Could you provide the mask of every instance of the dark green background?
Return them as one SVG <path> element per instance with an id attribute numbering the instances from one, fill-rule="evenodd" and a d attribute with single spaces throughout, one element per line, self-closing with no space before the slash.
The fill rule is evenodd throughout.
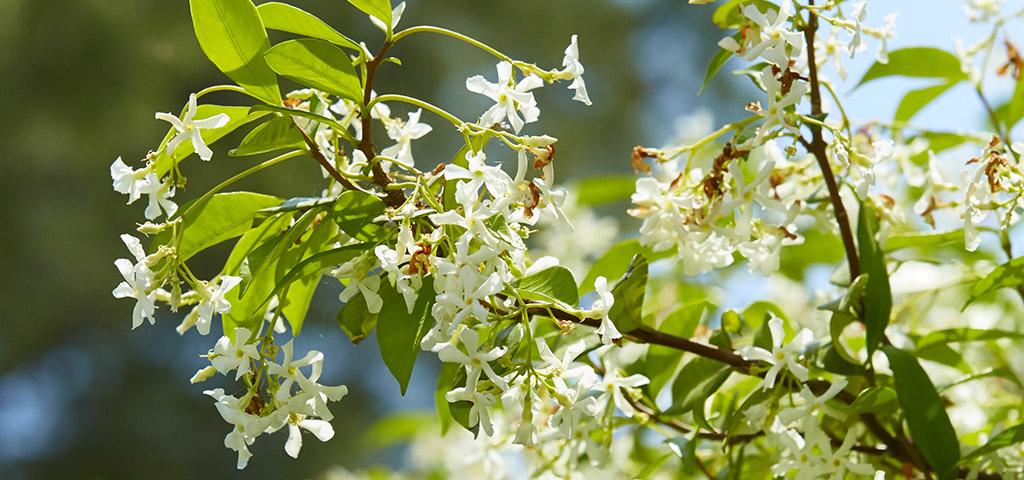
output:
<path id="1" fill-rule="evenodd" d="M 221 444 L 230 427 L 221 420 L 204 388 L 238 388 L 220 375 L 201 386 L 187 383 L 217 336 L 176 335 L 177 318 L 162 308 L 156 324 L 130 331 L 132 301 L 114 299 L 110 293 L 120 280 L 113 259 L 129 255 L 118 237 L 142 220 L 145 198 L 130 206 L 110 187 L 109 166 L 118 155 L 131 164 L 156 147 L 169 125 L 154 119 L 154 112 L 179 112 L 190 93 L 228 80 L 205 58 L 193 36 L 187 0 L 76 0 L 55 2 L 0 0 L 0 226 L 0 301 L 0 478 L 313 478 L 333 464 L 354 467 L 399 459 L 398 452 L 373 453 L 361 435 L 377 417 L 395 408 L 432 408 L 433 364 L 421 360 L 408 397 L 397 403 L 398 386 L 382 367 L 373 338 L 354 348 L 337 327 L 333 316 L 339 305 L 331 282 L 324 282 L 297 350 L 318 348 L 327 354 L 324 384 L 346 383 L 352 393 L 333 407 L 337 437 L 323 445 L 307 434 L 298 462 L 283 453 L 285 433 L 261 437 L 252 449 L 255 455 L 245 472 L 235 471 L 235 455 Z M 538 0 L 411 0 L 401 25 L 434 24 L 469 34 L 515 57 L 558 68 L 571 34 L 577 34 L 593 107 L 573 102 L 564 82 L 536 92 L 542 114 L 525 132 L 559 137 L 556 167 L 559 181 L 593 174 L 629 172 L 629 152 L 634 145 L 658 145 L 672 136 L 675 117 L 727 99 L 732 83 L 720 82 L 699 97 L 695 96 L 721 33 L 709 24 L 710 8 L 689 6 L 684 1 Z M 385 65 L 379 74 L 377 91 L 415 95 L 469 119 L 484 112 L 490 100 L 464 90 L 465 78 L 479 73 L 494 81 L 494 58 L 446 37 L 419 34 L 390 51 L 403 60 L 403 66 Z M 205 164 L 192 157 L 183 166 L 189 185 L 174 198 L 181 204 L 259 159 L 230 157 L 225 153 L 241 139 L 237 134 L 214 145 L 214 161 Z M 309 158 L 281 164 L 243 187 L 280 195 L 317 195 L 321 189 L 319 168 Z M 341 0 L 298 0 L 294 3 L 375 49 L 381 37 L 362 14 Z M 438 118 L 423 114 L 436 131 L 413 144 L 419 166 L 448 161 L 461 140 Z M 215 275 L 230 246 L 223 246 L 189 262 L 199 277 Z M 719 122 L 740 116 L 745 100 L 728 102 L 730 110 L 713 112 Z M 210 103 L 249 102 L 245 96 L 208 96 Z M 409 111 L 394 105 L 393 114 Z"/>

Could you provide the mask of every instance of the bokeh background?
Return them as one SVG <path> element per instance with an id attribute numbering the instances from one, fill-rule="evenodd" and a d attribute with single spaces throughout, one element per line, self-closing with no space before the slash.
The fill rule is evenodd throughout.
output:
<path id="1" fill-rule="evenodd" d="M 142 219 L 144 200 L 130 206 L 110 188 L 109 165 L 120 155 L 130 164 L 156 146 L 168 128 L 152 114 L 179 111 L 190 93 L 228 80 L 204 57 L 193 34 L 187 1 L 66 0 L 58 2 L 0 0 L 0 219 L 0 478 L 176 479 L 181 478 L 314 478 L 335 464 L 351 468 L 400 461 L 400 449 L 377 450 L 366 438 L 367 428 L 387 413 L 409 409 L 432 411 L 435 365 L 421 360 L 405 398 L 381 362 L 373 338 L 354 347 L 336 325 L 337 288 L 328 281 L 321 285 L 297 349 L 318 349 L 326 353 L 324 384 L 348 384 L 351 394 L 333 406 L 336 437 L 323 445 L 308 435 L 298 462 L 283 453 L 284 433 L 259 439 L 247 471 L 235 470 L 235 454 L 222 446 L 228 428 L 202 390 L 225 384 L 220 376 L 200 386 L 187 383 L 217 336 L 178 335 L 174 330 L 180 319 L 163 308 L 156 324 L 130 330 L 132 302 L 115 300 L 110 293 L 121 279 L 112 261 L 128 254 L 118 237 Z M 401 25 L 433 24 L 466 33 L 521 59 L 557 68 L 571 34 L 577 34 L 593 107 L 574 102 L 564 84 L 549 86 L 536 93 L 543 115 L 527 131 L 559 137 L 557 167 L 559 182 L 595 174 L 629 174 L 629 152 L 636 144 L 660 146 L 678 134 L 680 118 L 703 109 L 720 123 L 744 116 L 743 105 L 759 96 L 725 72 L 702 96 L 697 96 L 706 66 L 723 34 L 709 22 L 712 6 L 691 6 L 680 0 L 410 0 Z M 391 50 L 404 64 L 381 69 L 377 90 L 418 96 L 469 119 L 488 107 L 488 100 L 464 90 L 465 78 L 479 73 L 494 80 L 494 59 L 447 37 L 420 35 Z M 945 11 L 928 2 L 901 2 L 900 36 L 889 47 L 929 44 L 952 48 L 950 35 L 934 38 L 936 32 L 956 31 L 973 40 L 957 2 L 941 2 Z M 227 156 L 242 136 L 236 134 L 215 144 L 213 162 L 188 161 L 183 170 L 191 181 L 176 198 L 180 204 L 259 159 Z M 242 186 L 283 196 L 319 194 L 320 168 L 311 160 L 290 162 Z M 292 3 L 317 15 L 351 37 L 377 46 L 381 36 L 359 12 L 341 0 L 296 0 Z M 902 87 L 890 83 L 857 89 L 848 107 L 855 118 L 892 115 Z M 461 141 L 441 120 L 423 115 L 436 131 L 414 144 L 418 165 L 448 161 Z M 931 107 L 922 118 L 955 118 L 953 127 L 978 127 L 981 116 L 966 93 L 953 91 L 947 107 Z M 197 257 L 192 269 L 203 279 L 216 273 L 230 245 Z M 857 79 L 873 56 L 865 51 L 848 68 Z M 209 96 L 207 102 L 247 105 L 246 96 Z M 883 11 L 873 11 L 868 23 L 879 25 Z"/>

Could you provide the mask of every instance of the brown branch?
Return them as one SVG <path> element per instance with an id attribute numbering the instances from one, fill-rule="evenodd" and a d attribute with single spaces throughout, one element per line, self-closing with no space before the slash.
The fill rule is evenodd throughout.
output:
<path id="1" fill-rule="evenodd" d="M 821 125 L 807 124 L 812 133 L 812 141 L 808 143 L 803 138 L 797 137 L 807 150 L 814 155 L 821 169 L 825 181 L 828 188 L 836 219 L 840 229 L 849 265 L 851 281 L 860 275 L 861 270 L 848 215 L 839 193 L 839 189 L 829 163 L 826 151 L 827 145 L 823 138 Z M 814 41 L 817 28 L 817 16 L 810 14 L 807 26 L 804 30 L 809 71 L 811 100 L 811 116 L 822 114 L 820 87 L 815 59 Z M 813 6 L 813 0 L 809 3 Z"/>
<path id="2" fill-rule="evenodd" d="M 388 206 L 395 207 L 405 204 L 406 198 L 404 191 L 400 189 L 388 191 L 387 186 L 395 182 L 384 170 L 378 161 L 372 164 L 372 174 L 373 182 L 379 186 L 386 194 L 384 201 Z M 375 57 L 366 62 L 366 76 L 364 90 L 363 105 L 367 105 L 372 99 L 372 90 L 376 71 L 385 57 L 386 53 L 393 44 L 391 41 L 386 41 Z M 370 110 L 361 111 L 361 118 L 362 136 L 358 148 L 365 156 L 367 161 L 371 161 L 377 156 L 372 139 L 372 116 Z"/>
<path id="3" fill-rule="evenodd" d="M 327 159 L 323 154 L 313 139 L 300 127 L 295 122 L 293 117 L 292 121 L 294 126 L 301 133 L 310 153 L 327 172 L 347 190 L 362 191 L 343 176 L 337 170 Z"/>

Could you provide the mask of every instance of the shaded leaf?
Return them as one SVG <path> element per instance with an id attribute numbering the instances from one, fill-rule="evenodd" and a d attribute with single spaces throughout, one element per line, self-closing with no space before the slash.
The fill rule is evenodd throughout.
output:
<path id="1" fill-rule="evenodd" d="M 897 394 L 894 390 L 887 387 L 876 387 L 870 387 L 860 392 L 854 401 L 847 409 L 850 413 L 859 414 L 872 413 L 889 414 L 897 408 L 898 399 Z"/>
<path id="2" fill-rule="evenodd" d="M 331 215 L 343 232 L 356 239 L 363 241 L 383 241 L 391 231 L 387 228 L 372 221 L 379 216 L 383 213 L 385 206 L 384 202 L 378 197 L 364 192 L 350 191 L 345 191 L 337 199 Z"/>
<path id="3" fill-rule="evenodd" d="M 290 117 L 276 117 L 256 127 L 243 139 L 238 148 L 229 151 L 230 156 L 244 156 L 270 152 L 282 149 L 299 149 L 304 147 L 305 143 L 300 133 Z"/>
<path id="4" fill-rule="evenodd" d="M 944 477 L 954 469 L 960 457 L 960 449 L 957 435 L 948 417 L 944 404 L 927 375 L 913 355 L 889 345 L 882 348 L 889 360 L 893 372 L 897 396 L 908 425 L 912 439 L 928 463 L 940 477 Z"/>
<path id="5" fill-rule="evenodd" d="M 579 290 L 580 294 L 594 290 L 594 282 L 598 276 L 603 276 L 608 279 L 617 278 L 626 271 L 634 255 L 643 254 L 650 261 L 666 258 L 674 254 L 672 249 L 659 252 L 655 252 L 648 247 L 644 247 L 635 239 L 620 242 L 613 246 L 593 264 L 581 284 Z"/>
<path id="6" fill-rule="evenodd" d="M 884 336 L 884 332 L 890 320 L 892 298 L 884 252 L 880 250 L 875 238 L 878 221 L 873 208 L 867 203 L 861 202 L 857 232 L 858 250 L 858 255 L 863 272 L 869 276 L 864 291 L 864 322 L 866 326 L 866 344 L 869 357 Z"/>
<path id="7" fill-rule="evenodd" d="M 706 70 L 703 83 L 698 93 L 698 95 L 702 93 L 711 82 L 721 68 L 733 55 L 733 52 L 724 48 L 720 48 L 712 58 Z M 731 37 L 739 43 L 742 42 L 742 33 L 737 33 Z"/>
<path id="8" fill-rule="evenodd" d="M 190 211 L 180 227 L 180 238 L 176 248 L 179 261 L 183 262 L 199 252 L 211 246 L 246 233 L 251 227 L 253 217 L 259 210 L 278 205 L 282 202 L 280 198 L 252 192 L 228 192 L 214 195 Z M 153 245 L 165 245 L 171 240 L 172 232 L 168 229 L 154 237 Z M 183 213 L 190 210 L 191 202 L 178 210 Z"/>
<path id="9" fill-rule="evenodd" d="M 402 396 L 404 396 L 420 349 L 420 342 L 435 322 L 430 310 L 434 303 L 436 295 L 433 288 L 433 276 L 426 276 L 423 280 L 413 311 L 409 312 L 404 298 L 399 294 L 391 301 L 384 304 L 378 317 L 377 340 L 383 361 L 399 384 Z"/>
<path id="10" fill-rule="evenodd" d="M 937 231 L 919 231 L 904 233 L 892 236 L 887 240 L 884 250 L 890 252 L 909 247 L 927 248 L 960 243 L 964 242 L 964 234 L 963 229 L 953 229 L 955 230 Z"/>
<path id="11" fill-rule="evenodd" d="M 1004 264 L 997 267 L 972 287 L 968 300 L 962 308 L 962 310 L 982 296 L 999 289 L 1006 288 L 1015 288 L 1024 283 L 1024 257 L 1017 257 Z"/>
<path id="12" fill-rule="evenodd" d="M 615 300 L 608 313 L 608 317 L 612 320 L 619 331 L 625 333 L 644 327 L 642 311 L 648 278 L 648 267 L 647 260 L 642 254 L 636 254 L 633 259 L 627 271 L 611 291 Z"/>
<path id="13" fill-rule="evenodd" d="M 635 192 L 635 177 L 628 175 L 622 176 L 597 176 L 585 178 L 578 183 L 576 199 L 577 203 L 582 206 L 597 206 L 627 199 Z"/>

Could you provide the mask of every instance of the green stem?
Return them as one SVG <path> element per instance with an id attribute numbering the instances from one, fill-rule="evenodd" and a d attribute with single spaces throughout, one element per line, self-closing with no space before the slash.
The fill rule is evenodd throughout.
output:
<path id="1" fill-rule="evenodd" d="M 196 93 L 197 100 L 207 94 L 219 91 L 229 91 L 243 94 L 258 100 L 262 103 L 264 101 L 241 87 L 234 85 L 217 85 L 215 86 L 208 87 Z"/>
<path id="2" fill-rule="evenodd" d="M 386 94 L 375 97 L 364 107 L 369 110 L 378 102 L 395 101 L 411 104 L 428 110 L 446 119 L 458 127 L 467 123 L 450 113 L 430 103 L 408 96 L 396 94 Z"/>
<path id="3" fill-rule="evenodd" d="M 261 163 L 235 175 L 217 185 L 197 200 L 183 213 L 177 218 L 184 219 L 198 207 L 203 204 L 216 193 L 237 181 L 259 171 L 288 159 L 300 156 L 304 153 L 302 150 L 295 150 L 266 161 Z"/>
<path id="4" fill-rule="evenodd" d="M 401 39 L 409 35 L 416 33 L 435 33 L 455 38 L 481 49 L 502 60 L 510 63 L 514 63 L 513 59 L 499 51 L 473 38 L 457 32 L 439 27 L 423 25 L 408 28 L 395 34 L 392 38 L 391 42 L 396 43 Z"/>

